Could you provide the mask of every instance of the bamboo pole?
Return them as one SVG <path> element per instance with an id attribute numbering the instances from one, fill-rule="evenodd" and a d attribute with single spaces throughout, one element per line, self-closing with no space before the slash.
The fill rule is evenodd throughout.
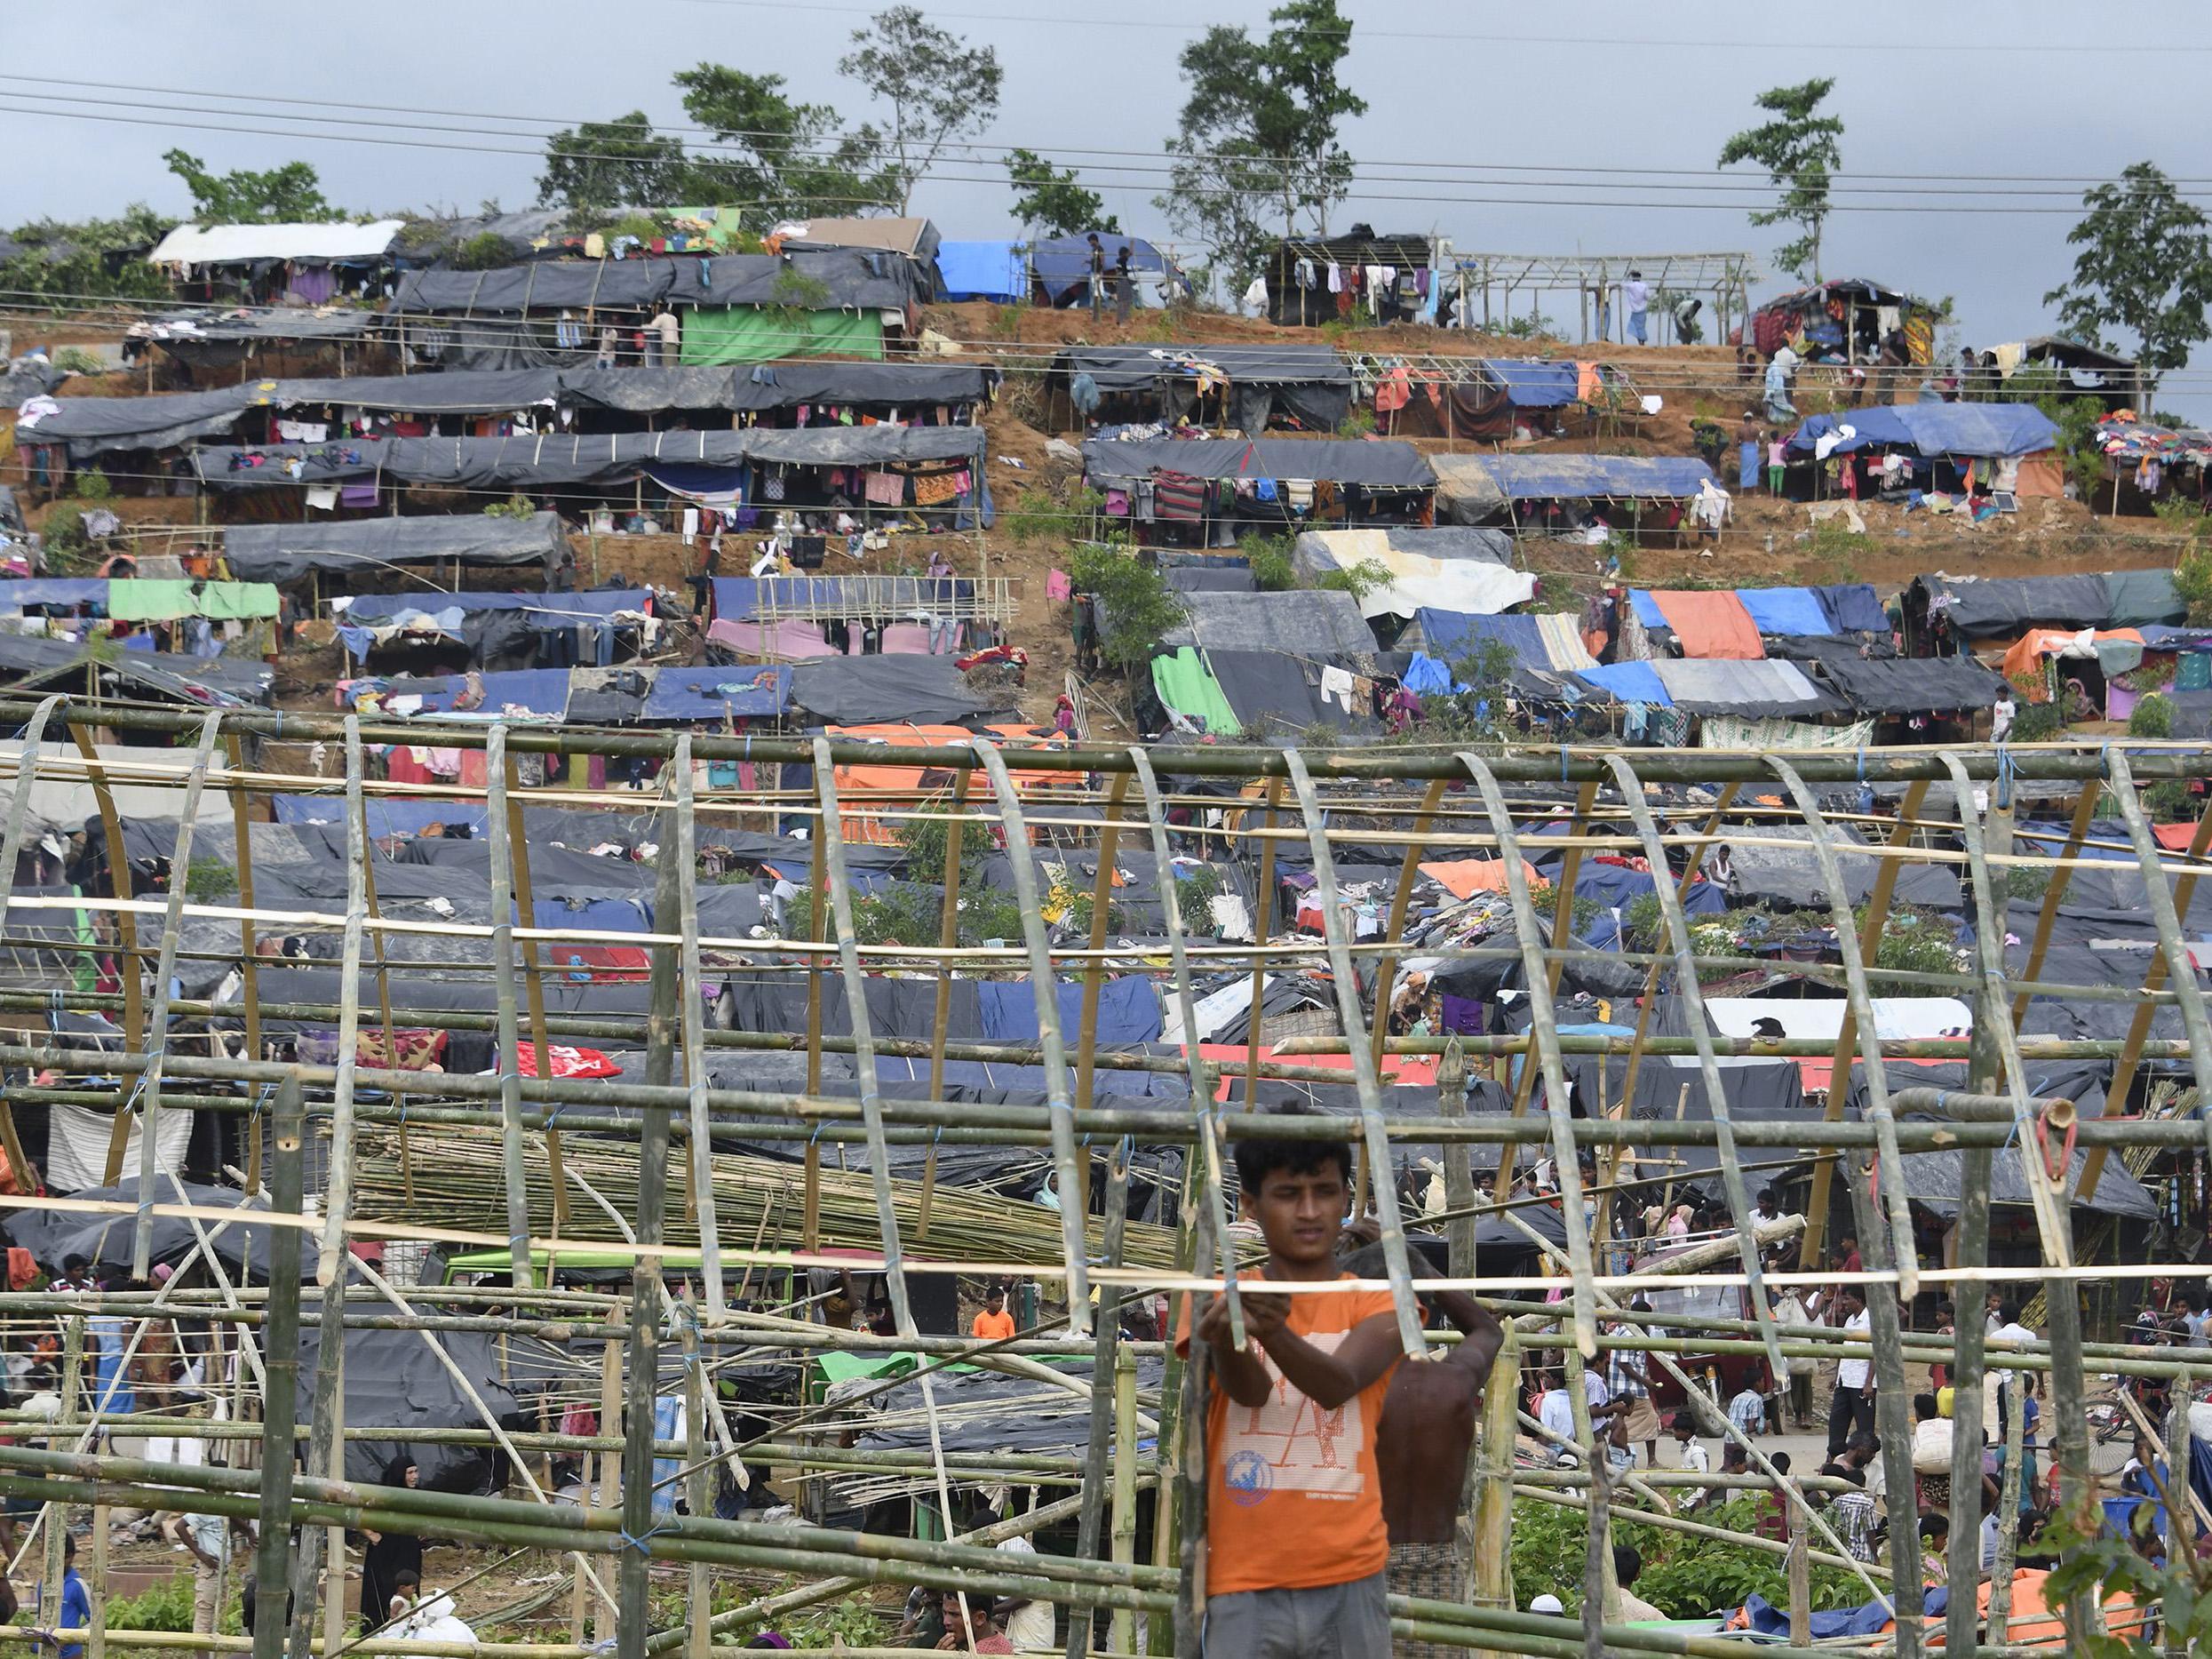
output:
<path id="1" fill-rule="evenodd" d="M 267 1588 L 289 1583 L 290 1552 L 286 1540 L 291 1519 L 295 1456 L 290 1437 L 296 1401 L 301 1233 L 293 1228 L 275 1228 L 270 1243 L 272 1294 L 265 1372 L 263 1413 L 266 1430 L 259 1471 L 258 1584 Z M 303 1123 L 301 1091 L 296 1083 L 286 1083 L 277 1092 L 272 1140 L 272 1208 L 278 1213 L 299 1214 L 303 1197 Z M 254 1659 L 281 1659 L 286 1641 L 288 1599 L 266 1591 L 258 1598 L 252 1631 Z"/>
<path id="2" fill-rule="evenodd" d="M 1112 1559 L 1119 1567 L 1134 1566 L 1136 1529 L 1137 1457 L 1136 1364 L 1134 1356 L 1125 1350 L 1117 1355 L 1114 1371 L 1115 1426 L 1113 1456 L 1115 1474 L 1110 1494 L 1112 1511 Z M 1109 1649 L 1115 1654 L 1128 1655 L 1135 1653 L 1134 1614 L 1126 1608 L 1116 1608 L 1110 1623 Z"/>

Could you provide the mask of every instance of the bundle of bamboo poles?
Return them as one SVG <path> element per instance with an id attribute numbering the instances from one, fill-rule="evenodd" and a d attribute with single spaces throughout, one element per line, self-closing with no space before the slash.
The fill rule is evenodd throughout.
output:
<path id="1" fill-rule="evenodd" d="M 459 1230 L 508 1233 L 500 1132 L 488 1129 L 407 1130 L 403 1161 L 401 1131 L 362 1136 L 354 1202 L 360 1218 L 418 1224 L 427 1216 Z M 910 1257 L 1057 1264 L 1062 1257 L 1060 1214 L 1046 1207 L 936 1184 L 929 1193 L 927 1233 L 919 1228 L 924 1182 L 894 1180 L 895 1207 Z M 808 1176 L 801 1164 L 720 1153 L 713 1159 L 716 1211 L 723 1248 L 789 1251 L 799 1248 L 803 1230 Z M 570 1188 L 561 1239 L 620 1241 L 622 1231 L 592 1192 L 627 1214 L 635 1205 L 640 1171 L 633 1145 L 575 1136 L 563 1147 L 562 1173 Z M 827 1154 L 818 1173 L 818 1238 L 823 1247 L 879 1250 L 883 1247 L 863 1149 L 851 1149 L 852 1168 L 839 1169 Z M 666 1243 L 695 1247 L 699 1240 L 687 1168 L 680 1156 L 668 1166 Z M 1131 1221 L 1124 1234 L 1124 1261 L 1133 1266 L 1170 1267 L 1174 1260 L 1174 1232 L 1169 1228 Z M 554 1238 L 552 1176 L 547 1162 L 532 1158 L 525 1169 L 532 1238 Z M 1102 1224 L 1092 1218 L 1091 1248 L 1103 1248 Z"/>

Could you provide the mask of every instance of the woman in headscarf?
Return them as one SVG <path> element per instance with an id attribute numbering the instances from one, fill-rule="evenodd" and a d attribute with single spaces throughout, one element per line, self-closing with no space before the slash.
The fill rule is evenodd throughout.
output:
<path id="1" fill-rule="evenodd" d="M 412 1573 L 418 1582 L 423 1562 L 421 1538 L 412 1535 L 385 1534 L 363 1528 L 367 1547 L 362 1559 L 361 1607 L 364 1634 L 383 1625 L 390 1618 L 392 1600 L 399 1592 L 398 1579 L 402 1570 Z M 419 1484 L 419 1471 L 410 1453 L 395 1456 L 379 1478 L 378 1485 L 412 1488 Z"/>

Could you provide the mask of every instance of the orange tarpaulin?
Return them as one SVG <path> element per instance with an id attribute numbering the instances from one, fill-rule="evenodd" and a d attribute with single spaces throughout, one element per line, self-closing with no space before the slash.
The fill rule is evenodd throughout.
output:
<path id="1" fill-rule="evenodd" d="M 2012 1645 L 2063 1647 L 2066 1638 L 2063 1613 L 2046 1598 L 2047 1571 L 2020 1567 L 2013 1575 L 2011 1607 L 2003 1640 Z M 2107 1591 L 2101 1603 L 2106 1633 L 2125 1640 L 2142 1637 L 2149 1615 L 2127 1591 Z M 1945 1646 L 1947 1631 L 1939 1619 L 1923 1626 L 1923 1643 L 1935 1648 Z M 1987 1620 L 1993 1583 L 1985 1579 L 1977 1585 L 1977 1606 L 1983 1622 Z M 1885 1625 L 1881 1633 L 1894 1633 L 1894 1623 Z M 1993 1631 L 1989 1639 L 1993 1642 L 2000 1639 Z"/>
<path id="2" fill-rule="evenodd" d="M 2065 477 L 2060 460 L 2055 452 L 2019 457 L 2014 491 L 2019 498 L 2058 498 L 2064 496 Z"/>
<path id="3" fill-rule="evenodd" d="M 1435 1083 L 1437 1057 L 1385 1055 L 1379 1071 L 1384 1086 L 1432 1087 Z M 1352 1057 L 1349 1053 L 1278 1056 L 1271 1046 L 1262 1044 L 1259 1054 L 1262 1064 L 1274 1062 L 1344 1072 L 1346 1084 L 1352 1083 Z M 1249 1057 L 1246 1044 L 1199 1044 L 1201 1058 L 1241 1064 Z M 1228 1103 L 1233 1085 L 1241 1097 L 1243 1078 L 1223 1076 L 1217 1081 L 1215 1099 Z M 1348 1137 L 1355 1133 L 1355 1126 L 1347 1124 Z"/>
<path id="4" fill-rule="evenodd" d="M 1683 656 L 1691 658 L 1754 660 L 1765 657 L 1756 624 L 1733 590 L 1652 590 L 1651 596 L 1680 643 Z"/>
<path id="5" fill-rule="evenodd" d="M 2087 634 L 2091 642 L 2113 641 L 2142 643 L 2141 633 L 2134 627 L 2112 630 L 2073 630 L 2057 628 L 2032 628 L 2006 650 L 2002 661 L 2002 674 L 2017 686 L 2025 680 L 2030 682 L 2026 695 L 2031 702 L 2048 701 L 2048 693 L 2041 684 L 2043 658 L 2064 650 Z"/>
<path id="6" fill-rule="evenodd" d="M 866 807 L 871 797 L 879 797 L 878 810 L 911 808 L 919 799 L 951 793 L 952 774 L 887 761 L 839 765 L 835 772 L 843 831 L 847 841 L 882 843 L 892 841 L 894 824 L 878 819 Z M 887 748 L 967 747 L 973 734 L 996 738 L 1004 747 L 1067 747 L 1067 738 L 1024 724 L 986 726 L 979 735 L 951 726 L 880 725 L 824 728 L 824 734 L 833 741 L 858 740 L 883 745 Z M 1009 770 L 1014 786 L 1024 798 L 1041 786 L 1081 784 L 1084 776 L 1078 772 Z M 971 806 L 988 810 L 992 796 L 987 780 L 979 775 L 970 790 Z"/>
<path id="7" fill-rule="evenodd" d="M 1420 863 L 1420 872 L 1440 882 L 1454 897 L 1464 900 L 1479 891 L 1501 892 L 1507 890 L 1506 865 L 1500 858 L 1468 858 L 1456 860 Z M 1532 887 L 1540 883 L 1540 876 L 1524 859 L 1521 867 Z"/>
<path id="8" fill-rule="evenodd" d="M 2168 850 L 2186 851 L 2193 838 L 2197 826 L 2195 823 L 2186 821 L 2169 824 L 2160 824 L 2152 826 L 2153 835 L 2161 847 Z"/>

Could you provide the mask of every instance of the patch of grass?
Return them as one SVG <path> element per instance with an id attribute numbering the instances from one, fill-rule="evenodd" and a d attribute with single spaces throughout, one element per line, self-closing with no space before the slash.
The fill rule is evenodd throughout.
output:
<path id="1" fill-rule="evenodd" d="M 93 376 L 109 372 L 109 366 L 95 354 L 80 347 L 66 346 L 56 349 L 49 355 L 53 367 L 67 374 L 77 376 Z"/>

